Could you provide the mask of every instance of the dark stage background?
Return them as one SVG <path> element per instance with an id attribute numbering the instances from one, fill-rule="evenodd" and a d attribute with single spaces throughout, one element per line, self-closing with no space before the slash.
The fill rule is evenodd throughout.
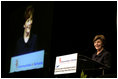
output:
<path id="1" fill-rule="evenodd" d="M 105 49 L 109 51 L 111 53 L 112 57 L 112 72 L 110 73 L 116 74 L 117 72 L 117 20 L 117 2 L 115 1 L 101 1 L 103 2 L 97 1 L 94 2 L 90 1 L 89 2 L 83 1 L 85 2 L 79 1 L 68 1 L 64 2 L 58 1 L 52 2 L 54 1 L 46 2 L 40 2 L 42 1 L 36 2 L 7 2 L 3 2 L 2 0 L 1 5 L 1 12 L 2 40 L 2 44 L 1 61 L 2 61 L 1 65 L 2 73 L 2 77 L 54 77 L 53 72 L 54 72 L 55 60 L 56 56 L 65 55 L 65 54 L 78 53 L 87 56 L 91 58 L 92 54 L 97 50 L 94 49 L 93 42 L 92 42 L 95 35 L 99 34 L 103 34 L 106 38 L 106 42 Z M 38 35 L 40 39 L 40 45 L 39 50 L 44 49 L 46 50 L 48 58 L 45 61 L 46 68 L 42 69 L 34 70 L 32 71 L 20 72 L 13 74 L 9 74 L 10 60 L 11 56 L 13 56 L 15 52 L 14 53 L 16 42 L 21 35 L 22 37 L 24 19 L 23 19 L 25 8 L 28 4 L 33 4 L 35 9 L 34 18 L 32 32 Z"/>

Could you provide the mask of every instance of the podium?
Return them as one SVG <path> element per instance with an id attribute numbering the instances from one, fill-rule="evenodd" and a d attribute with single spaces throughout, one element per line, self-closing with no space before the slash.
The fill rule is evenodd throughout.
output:
<path id="1" fill-rule="evenodd" d="M 78 55 L 77 68 L 77 73 L 81 74 L 79 73 L 82 71 L 89 77 L 97 77 L 101 75 L 104 76 L 105 75 L 105 71 L 109 71 L 110 67 L 109 66 L 105 66 L 104 64 L 96 62 L 97 61 L 92 60 L 92 59 L 82 55 Z"/>
<path id="2" fill-rule="evenodd" d="M 86 74 L 88 78 L 95 78 L 101 76 L 101 75 L 104 76 L 106 70 L 107 71 L 108 71 L 110 67 L 103 65 L 105 64 L 99 63 L 97 62 L 88 57 L 78 54 L 77 61 L 77 66 L 76 73 L 63 74 L 59 75 L 55 75 L 55 77 L 68 78 L 80 78 L 81 76 L 80 77 L 82 70 L 84 73 L 85 74 Z"/>

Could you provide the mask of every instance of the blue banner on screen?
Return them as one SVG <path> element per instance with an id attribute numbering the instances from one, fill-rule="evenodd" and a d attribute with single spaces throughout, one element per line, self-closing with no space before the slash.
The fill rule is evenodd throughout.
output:
<path id="1" fill-rule="evenodd" d="M 26 54 L 13 57 L 11 59 L 10 73 L 16 72 L 29 70 L 34 69 L 36 69 L 43 68 L 44 60 L 44 50 L 40 50 L 42 51 L 38 51 Z"/>

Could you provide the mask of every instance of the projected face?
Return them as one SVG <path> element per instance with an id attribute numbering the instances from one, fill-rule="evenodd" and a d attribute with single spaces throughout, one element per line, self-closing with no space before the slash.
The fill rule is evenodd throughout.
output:
<path id="1" fill-rule="evenodd" d="M 26 21 L 24 26 L 25 30 L 25 32 L 29 33 L 31 29 L 32 23 L 33 23 L 32 16 L 30 16 Z"/>
<path id="2" fill-rule="evenodd" d="M 96 50 L 101 50 L 103 46 L 102 41 L 99 39 L 94 42 L 94 46 Z"/>

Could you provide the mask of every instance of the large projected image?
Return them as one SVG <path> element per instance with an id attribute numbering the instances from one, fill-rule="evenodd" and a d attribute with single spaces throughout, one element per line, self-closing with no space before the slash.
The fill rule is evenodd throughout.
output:
<path id="1" fill-rule="evenodd" d="M 40 51 L 33 52 L 26 54 L 13 57 L 11 59 L 10 73 L 16 72 L 29 70 L 34 69 L 43 68 L 44 62 L 44 50 L 40 50 Z"/>
<path id="2" fill-rule="evenodd" d="M 73 53 L 75 54 L 72 54 L 61 56 L 56 57 L 55 71 L 54 72 L 55 75 L 60 74 L 74 73 L 76 73 L 77 63 L 77 57 L 78 53 Z"/>

